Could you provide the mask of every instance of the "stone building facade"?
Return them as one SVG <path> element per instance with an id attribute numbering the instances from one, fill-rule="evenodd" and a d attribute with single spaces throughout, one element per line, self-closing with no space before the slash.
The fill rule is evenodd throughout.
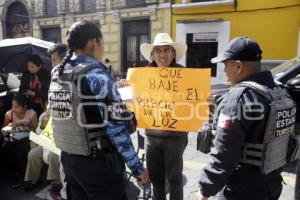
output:
<path id="1" fill-rule="evenodd" d="M 105 47 L 105 52 L 104 57 L 109 59 L 113 67 L 113 69 L 117 74 L 126 71 L 128 67 L 144 65 L 146 62 L 140 54 L 139 47 L 141 43 L 152 41 L 157 32 L 166 32 L 171 33 L 171 3 L 167 0 L 5 0 L 0 0 L 1 23 L 0 32 L 0 39 L 29 36 L 31 36 L 58 43 L 61 42 L 66 43 L 65 39 L 66 33 L 71 24 L 77 21 L 86 20 L 93 21 L 96 25 L 100 27 L 104 37 Z"/>

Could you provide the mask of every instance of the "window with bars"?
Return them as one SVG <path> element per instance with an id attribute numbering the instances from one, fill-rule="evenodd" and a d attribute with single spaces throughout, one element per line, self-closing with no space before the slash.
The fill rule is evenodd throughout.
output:
<path id="1" fill-rule="evenodd" d="M 213 1 L 217 1 L 215 0 L 192 0 L 192 3 L 201 2 L 206 2 Z"/>
<path id="2" fill-rule="evenodd" d="M 16 2 L 14 3 L 12 3 L 7 12 L 6 29 L 7 29 L 6 32 L 5 37 L 12 38 L 16 38 L 30 36 L 30 29 L 29 14 L 26 8 L 22 3 Z"/>
<path id="3" fill-rule="evenodd" d="M 81 0 L 81 11 L 84 12 L 91 12 L 95 11 L 97 7 L 96 2 L 96 0 Z"/>
<path id="4" fill-rule="evenodd" d="M 66 12 L 70 11 L 69 6 L 69 0 L 62 0 L 64 1 L 60 0 L 57 2 L 59 3 L 58 8 L 59 6 L 59 12 L 62 13 L 68 13 Z"/>
<path id="5" fill-rule="evenodd" d="M 146 1 L 144 0 L 126 0 L 126 7 L 137 7 L 146 5 Z"/>
<path id="6" fill-rule="evenodd" d="M 118 8 L 124 6 L 123 2 L 119 0 L 110 0 L 110 4 L 111 8 Z"/>
<path id="7" fill-rule="evenodd" d="M 186 55 L 186 59 L 187 67 L 196 68 L 211 68 L 211 75 L 212 77 L 216 77 L 216 64 L 212 64 L 210 61 L 213 57 L 217 56 L 218 45 L 217 36 L 218 38 L 218 33 L 189 33 L 186 35 L 186 39 L 188 48 Z"/>
<path id="8" fill-rule="evenodd" d="M 57 16 L 58 14 L 58 9 L 57 0 L 45 0 L 45 16 L 51 17 L 53 16 Z"/>
<path id="9" fill-rule="evenodd" d="M 122 39 L 123 43 L 122 60 L 122 72 L 126 72 L 128 68 L 133 67 L 145 66 L 146 65 L 148 61 L 141 55 L 140 50 L 140 45 L 143 43 L 149 42 L 150 41 L 149 20 L 147 19 L 144 19 L 140 20 L 123 21 Z"/>
<path id="10" fill-rule="evenodd" d="M 45 28 L 42 28 L 42 39 L 48 41 L 56 43 L 61 43 L 61 31 L 60 27 L 49 27 Z"/>

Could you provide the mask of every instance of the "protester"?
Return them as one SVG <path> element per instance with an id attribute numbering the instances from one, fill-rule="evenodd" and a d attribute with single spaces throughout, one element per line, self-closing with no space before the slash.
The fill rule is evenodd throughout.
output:
<path id="1" fill-rule="evenodd" d="M 4 122 L 2 128 L 2 134 L 6 130 L 10 133 L 5 137 L 10 138 L 6 143 L 4 150 L 4 155 L 9 156 L 8 163 L 15 174 L 15 180 L 13 184 L 13 188 L 19 187 L 22 183 L 24 178 L 27 161 L 27 155 L 29 151 L 30 147 L 29 141 L 28 134 L 23 137 L 24 132 L 29 132 L 30 130 L 34 130 L 37 126 L 38 121 L 37 116 L 34 110 L 29 108 L 29 101 L 26 95 L 18 94 L 13 97 L 12 104 L 12 109 L 8 111 L 5 115 Z M 11 134 L 15 134 L 14 136 Z"/>
<path id="2" fill-rule="evenodd" d="M 183 182 L 182 178 L 183 162 L 183 153 L 188 142 L 187 132 L 178 131 L 154 130 L 146 129 L 147 142 L 146 143 L 146 153 L 147 167 L 149 170 L 149 177 L 153 185 L 154 196 L 156 200 L 166 200 L 166 178 L 169 186 L 170 196 L 170 200 L 183 200 Z M 143 43 L 140 48 L 142 55 L 151 63 L 147 66 L 154 67 L 183 67 L 176 62 L 185 55 L 187 48 L 186 44 L 174 42 L 167 33 L 158 33 L 155 38 L 153 44 Z"/>
<path id="3" fill-rule="evenodd" d="M 280 174 L 283 166 L 287 161 L 287 152 L 290 135 L 294 133 L 294 122 L 292 123 L 281 123 L 282 119 L 284 121 L 294 118 L 296 109 L 294 102 L 284 89 L 275 85 L 272 75 L 269 71 L 261 72 L 261 57 L 262 51 L 257 43 L 253 40 L 247 37 L 239 37 L 232 40 L 224 53 L 217 57 L 212 59 L 212 63 L 224 62 L 225 66 L 224 70 L 232 86 L 228 92 L 223 96 L 216 109 L 214 120 L 212 126 L 212 133 L 207 132 L 214 135 L 213 146 L 210 152 L 210 161 L 201 173 L 201 177 L 199 181 L 200 191 L 197 195 L 197 200 L 207 200 L 210 196 L 214 196 L 221 191 L 218 199 L 223 200 L 227 199 L 230 200 L 274 200 L 279 199 L 282 188 L 282 178 Z M 283 111 L 291 114 L 285 118 L 280 117 Z M 293 130 L 282 134 L 276 134 L 282 130 Z"/>
<path id="4" fill-rule="evenodd" d="M 36 112 L 38 116 L 38 117 L 44 112 L 47 102 L 48 94 L 48 90 L 50 82 L 50 74 L 47 70 L 42 67 L 42 61 L 39 55 L 31 55 L 28 59 L 26 68 L 22 75 L 20 87 L 19 92 L 20 90 L 20 93 L 24 94 L 30 97 L 31 105 L 31 106 Z"/>
<path id="5" fill-rule="evenodd" d="M 102 33 L 94 23 L 84 21 L 74 23 L 70 28 L 67 35 L 67 40 L 69 51 L 63 63 L 53 70 L 49 92 L 49 104 L 51 112 L 53 132 L 56 146 L 62 150 L 61 157 L 61 161 L 63 165 L 67 182 L 67 193 L 68 199 L 103 199 L 116 200 L 127 199 L 125 192 L 124 177 L 124 160 L 132 172 L 138 179 L 140 183 L 145 183 L 148 179 L 148 175 L 134 150 L 125 121 L 119 118 L 123 113 L 121 109 L 116 110 L 114 104 L 120 104 L 121 100 L 110 75 L 101 61 L 104 49 Z M 106 106 L 110 106 L 111 114 L 105 110 Z M 73 90 L 73 88 L 80 88 L 80 90 Z M 65 110 L 59 106 L 64 105 Z"/>

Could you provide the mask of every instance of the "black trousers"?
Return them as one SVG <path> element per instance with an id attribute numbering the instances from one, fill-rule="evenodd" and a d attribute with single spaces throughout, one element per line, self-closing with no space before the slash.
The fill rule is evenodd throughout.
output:
<path id="1" fill-rule="evenodd" d="M 282 189 L 282 177 L 279 175 L 265 180 L 260 181 L 262 182 L 250 182 L 247 184 L 242 184 L 233 182 L 229 182 L 229 185 L 226 186 L 220 194 L 218 199 L 221 200 L 278 200 L 280 196 Z M 247 180 L 247 177 L 245 177 L 245 180 Z"/>
<path id="2" fill-rule="evenodd" d="M 11 141 L 5 142 L 3 144 L 2 154 L 4 155 L 4 162 L 11 171 L 16 174 L 19 174 L 22 179 L 24 179 L 27 163 L 27 156 L 30 149 L 30 145 L 29 138 L 23 138 L 25 139 Z"/>
<path id="3" fill-rule="evenodd" d="M 83 156 L 70 154 L 62 152 L 61 156 L 61 160 L 64 170 L 66 178 L 67 184 L 67 194 L 68 200 L 126 200 L 127 198 L 125 193 L 124 174 L 122 173 L 116 173 L 112 172 L 111 168 L 107 165 L 104 154 L 97 154 L 97 157 L 89 156 Z"/>
<path id="4" fill-rule="evenodd" d="M 151 137 L 147 137 L 147 146 L 146 151 L 147 167 L 149 171 L 149 177 L 152 183 L 155 200 L 166 200 L 166 179 L 168 180 L 170 193 L 170 200 L 183 200 L 183 185 L 182 181 L 183 159 L 183 153 L 186 147 L 188 140 L 186 135 L 183 136 L 166 138 Z"/>

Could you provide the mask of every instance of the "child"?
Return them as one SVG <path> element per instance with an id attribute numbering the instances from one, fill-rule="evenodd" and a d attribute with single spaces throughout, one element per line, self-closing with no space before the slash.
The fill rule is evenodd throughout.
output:
<path id="1" fill-rule="evenodd" d="M 12 132 L 15 136 L 13 140 L 7 141 L 4 150 L 8 159 L 8 163 L 13 171 L 15 175 L 15 183 L 13 183 L 13 188 L 16 188 L 20 186 L 24 177 L 27 161 L 27 155 L 30 148 L 29 141 L 29 137 L 17 137 L 25 132 L 29 132 L 30 130 L 34 130 L 37 126 L 38 121 L 37 116 L 34 110 L 29 109 L 29 101 L 26 96 L 20 94 L 13 96 L 12 104 L 12 108 L 6 113 L 4 121 L 1 132 L 7 132 L 12 139 Z"/>
<path id="2" fill-rule="evenodd" d="M 37 126 L 38 122 L 37 116 L 35 111 L 33 109 L 29 109 L 29 101 L 26 96 L 21 94 L 18 94 L 13 97 L 11 110 L 7 111 L 2 128 L 7 126 L 7 125 L 12 127 L 14 129 L 19 126 L 23 126 L 30 127 L 31 130 L 35 130 Z"/>

